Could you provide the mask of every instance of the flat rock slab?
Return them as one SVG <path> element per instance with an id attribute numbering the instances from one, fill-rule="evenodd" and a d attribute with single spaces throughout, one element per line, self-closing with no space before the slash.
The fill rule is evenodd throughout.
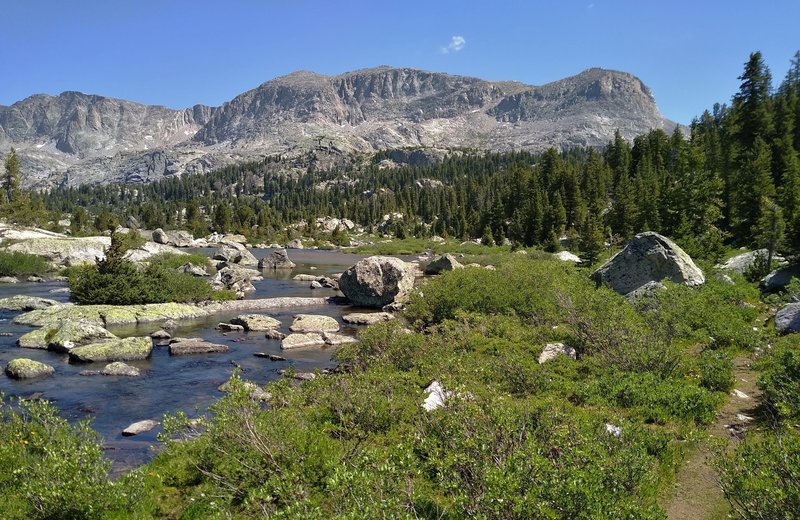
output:
<path id="1" fill-rule="evenodd" d="M 322 335 L 324 340 L 327 345 L 336 346 L 344 344 L 358 343 L 358 339 L 352 336 L 330 332 L 324 332 Z"/>
<path id="2" fill-rule="evenodd" d="M 45 327 L 34 330 L 22 335 L 17 341 L 18 346 L 22 348 L 41 349 L 47 349 L 48 338 L 47 337 L 51 329 Z"/>
<path id="3" fill-rule="evenodd" d="M 281 348 L 285 350 L 297 348 L 314 347 L 324 346 L 326 343 L 322 335 L 318 333 L 294 333 L 285 337 L 282 341 Z"/>
<path id="4" fill-rule="evenodd" d="M 282 323 L 278 320 L 269 316 L 261 314 L 246 314 L 244 315 L 240 315 L 230 321 L 234 324 L 243 326 L 246 331 L 265 331 L 279 328 Z"/>
<path id="5" fill-rule="evenodd" d="M 244 300 L 234 300 L 222 302 L 213 302 L 204 307 L 208 314 L 215 312 L 226 312 L 249 311 L 279 309 L 297 307 L 305 307 L 322 306 L 337 302 L 332 298 L 296 297 L 280 297 L 278 298 L 252 299 Z"/>
<path id="6" fill-rule="evenodd" d="M 300 333 L 307 332 L 337 332 L 340 328 L 339 324 L 333 317 L 318 315 L 298 314 L 294 316 L 294 320 L 290 328 L 291 331 Z"/>
<path id="7" fill-rule="evenodd" d="M 112 340 L 101 343 L 88 345 L 74 348 L 69 352 L 69 357 L 71 362 L 93 362 L 134 361 L 147 359 L 150 355 L 153 348 L 152 340 L 148 337 L 130 337 L 125 339 Z"/>
<path id="8" fill-rule="evenodd" d="M 5 373 L 10 377 L 14 379 L 30 379 L 52 375 L 55 371 L 52 366 L 33 360 L 25 358 L 18 358 L 10 361 L 5 368 Z"/>
<path id="9" fill-rule="evenodd" d="M 229 347 L 225 345 L 211 343 L 198 338 L 176 338 L 171 341 L 169 347 L 170 355 L 186 355 L 199 354 L 220 353 L 229 352 Z"/>
<path id="10" fill-rule="evenodd" d="M 360 325 L 372 325 L 378 323 L 390 321 L 396 317 L 392 314 L 387 312 L 378 312 L 374 313 L 353 313 L 345 315 L 342 318 L 345 323 Z"/>
<path id="11" fill-rule="evenodd" d="M 136 422 L 130 425 L 122 431 L 122 436 L 133 436 L 147 432 L 151 430 L 156 427 L 159 423 L 156 421 L 148 419 Z"/>
<path id="12" fill-rule="evenodd" d="M 12 311 L 28 311 L 44 309 L 55 305 L 59 305 L 60 303 L 54 300 L 32 296 L 18 295 L 5 298 L 0 298 L 0 309 Z"/>

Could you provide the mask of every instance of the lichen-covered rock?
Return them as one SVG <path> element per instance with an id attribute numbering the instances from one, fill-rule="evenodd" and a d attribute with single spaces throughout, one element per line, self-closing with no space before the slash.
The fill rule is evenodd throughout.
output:
<path id="1" fill-rule="evenodd" d="M 424 269 L 424 274 L 429 275 L 436 275 L 448 271 L 465 268 L 462 264 L 458 262 L 454 256 L 448 253 L 447 253 L 431 261 Z"/>
<path id="2" fill-rule="evenodd" d="M 630 301 L 635 301 L 653 295 L 656 291 L 660 290 L 665 289 L 665 285 L 663 283 L 654 281 L 650 281 L 628 293 L 624 296 Z"/>
<path id="3" fill-rule="evenodd" d="M 381 308 L 393 302 L 405 300 L 413 289 L 414 279 L 413 270 L 404 262 L 397 258 L 381 256 L 373 256 L 361 260 L 346 270 L 339 280 L 339 288 L 351 302 L 357 306 Z"/>
<path id="4" fill-rule="evenodd" d="M 645 232 L 637 235 L 618 253 L 605 264 L 592 274 L 597 284 L 605 284 L 618 293 L 627 294 L 651 281 L 659 282 L 665 279 L 691 286 L 701 285 L 706 281 L 702 272 L 681 248 L 665 237 L 653 232 Z"/>
<path id="5" fill-rule="evenodd" d="M 174 356 L 183 355 L 218 353 L 228 352 L 229 347 L 225 345 L 211 343 L 199 338 L 173 338 L 169 346 L 169 353 Z"/>
<path id="6" fill-rule="evenodd" d="M 87 345 L 73 348 L 69 353 L 70 362 L 94 362 L 133 361 L 146 359 L 150 356 L 153 346 L 151 339 L 148 337 L 130 337 L 122 339 L 112 340 L 101 343 Z"/>
<path id="7" fill-rule="evenodd" d="M 103 375 L 114 376 L 136 377 L 141 374 L 140 370 L 123 362 L 113 362 L 106 365 L 101 372 Z"/>
<path id="8" fill-rule="evenodd" d="M 291 332 L 337 332 L 340 328 L 339 323 L 333 318 L 329 316 L 302 314 L 298 314 L 294 316 L 294 320 L 290 328 Z"/>
<path id="9" fill-rule="evenodd" d="M 282 339 L 281 348 L 285 350 L 296 348 L 315 347 L 325 346 L 326 342 L 322 335 L 318 333 L 293 333 Z"/>
<path id="10" fill-rule="evenodd" d="M 48 349 L 58 352 L 67 353 L 76 347 L 107 340 L 117 339 L 117 337 L 104 328 L 94 324 L 90 321 L 82 320 L 65 320 L 61 324 L 48 338 Z"/>
<path id="11" fill-rule="evenodd" d="M 241 315 L 231 320 L 231 323 L 243 326 L 248 331 L 265 331 L 279 328 L 282 323 L 278 320 L 269 316 L 260 314 L 247 314 L 245 315 Z"/>
<path id="12" fill-rule="evenodd" d="M 29 332 L 21 336 L 17 341 L 18 346 L 22 348 L 39 349 L 47 349 L 48 339 L 48 334 L 55 330 L 48 327 L 44 327 Z"/>
<path id="13" fill-rule="evenodd" d="M 205 317 L 211 313 L 210 309 L 191 304 L 173 303 L 134 305 L 125 306 L 105 305 L 85 305 L 63 304 L 21 314 L 14 318 L 14 323 L 41 327 L 46 326 L 57 327 L 62 321 L 71 320 L 85 320 L 97 325 L 106 327 L 172 320 L 187 320 Z"/>
<path id="14" fill-rule="evenodd" d="M 775 317 L 775 329 L 782 333 L 796 333 L 800 332 L 800 303 L 790 303 L 778 311 Z"/>
<path id="15" fill-rule="evenodd" d="M 360 325 L 372 325 L 378 323 L 389 321 L 395 318 L 394 315 L 387 312 L 378 312 L 374 313 L 353 313 L 345 315 L 342 318 L 345 323 Z"/>
<path id="16" fill-rule="evenodd" d="M 0 309 L 12 311 L 29 311 L 48 308 L 55 305 L 59 305 L 59 302 L 49 299 L 32 296 L 22 295 L 11 296 L 13 297 L 0 298 Z"/>
<path id="17" fill-rule="evenodd" d="M 551 360 L 559 356 L 565 356 L 576 360 L 576 352 L 574 348 L 563 343 L 551 343 L 545 345 L 538 359 L 538 363 L 541 364 Z"/>
<path id="18" fill-rule="evenodd" d="M 303 242 L 299 239 L 294 239 L 292 240 L 286 244 L 286 248 L 289 249 L 304 249 Z"/>
<path id="19" fill-rule="evenodd" d="M 297 266 L 289 259 L 286 249 L 282 248 L 274 251 L 259 261 L 258 266 L 261 269 L 273 270 L 286 269 L 292 269 Z"/>
<path id="20" fill-rule="evenodd" d="M 25 358 L 18 358 L 10 361 L 5 367 L 5 371 L 8 376 L 15 379 L 28 379 L 52 375 L 55 371 L 53 367 L 41 362 Z"/>

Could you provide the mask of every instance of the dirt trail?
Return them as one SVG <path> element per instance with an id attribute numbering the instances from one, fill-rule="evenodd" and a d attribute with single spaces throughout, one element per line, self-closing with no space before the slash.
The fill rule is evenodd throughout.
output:
<path id="1" fill-rule="evenodd" d="M 729 506 L 717 483 L 716 471 L 709 465 L 710 451 L 708 445 L 704 444 L 688 455 L 687 459 L 677 472 L 672 492 L 662 503 L 670 520 L 721 520 L 727 518 Z M 751 360 L 750 356 L 738 356 L 734 361 L 735 389 L 720 410 L 714 423 L 710 425 L 708 432 L 711 437 L 722 439 L 732 447 L 739 439 L 738 435 L 748 426 L 749 418 L 755 418 L 760 393 L 756 385 L 757 374 L 750 366 Z"/>

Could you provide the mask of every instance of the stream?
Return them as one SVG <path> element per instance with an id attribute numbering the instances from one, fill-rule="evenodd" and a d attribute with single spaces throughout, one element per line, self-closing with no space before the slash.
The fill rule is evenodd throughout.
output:
<path id="1" fill-rule="evenodd" d="M 179 322 L 177 330 L 171 331 L 173 336 L 198 337 L 231 347 L 228 353 L 187 356 L 170 356 L 166 347 L 156 345 L 149 360 L 127 363 L 142 370 L 140 377 L 86 376 L 78 375 L 82 370 L 103 368 L 104 363 L 70 364 L 67 355 L 44 350 L 20 348 L 15 344 L 20 335 L 30 331 L 30 327 L 11 323 L 17 312 L 0 311 L 0 331 L 12 334 L 0 338 L 0 366 L 4 367 L 13 358 L 24 357 L 44 362 L 55 368 L 55 375 L 46 378 L 29 380 L 15 380 L 0 374 L 0 391 L 9 396 L 26 397 L 39 394 L 59 408 L 62 415 L 71 422 L 89 418 L 93 428 L 101 435 L 114 473 L 148 462 L 155 455 L 159 428 L 134 437 L 123 437 L 121 431 L 131 423 L 145 419 L 160 420 L 163 414 L 182 411 L 191 417 L 198 415 L 223 395 L 217 388 L 229 378 L 236 365 L 240 366 L 242 378 L 262 384 L 280 377 L 279 370 L 292 367 L 299 371 L 311 371 L 335 366 L 331 359 L 334 348 L 318 348 L 281 351 L 279 340 L 266 339 L 263 332 L 243 333 L 224 333 L 215 329 L 218 323 L 228 321 L 239 313 L 220 313 L 200 320 Z M 290 250 L 288 254 L 297 267 L 289 271 L 264 271 L 264 281 L 252 282 L 257 291 L 246 294 L 247 298 L 300 297 L 326 297 L 341 294 L 332 289 L 310 289 L 310 283 L 291 280 L 295 274 L 331 275 L 343 271 L 362 257 L 336 251 Z M 332 316 L 340 322 L 342 333 L 355 335 L 357 327 L 342 323 L 341 316 L 353 312 L 371 312 L 350 306 L 331 305 L 299 307 L 264 313 L 281 321 L 281 331 L 288 335 L 293 315 L 303 313 Z M 21 294 L 67 302 L 70 294 L 50 292 L 68 285 L 63 282 L 50 281 L 41 283 L 0 284 L 0 298 Z M 160 322 L 108 330 L 122 337 L 147 335 L 161 328 Z M 287 361 L 274 361 L 254 356 L 256 352 L 282 355 Z M 251 250 L 260 259 L 272 250 Z"/>

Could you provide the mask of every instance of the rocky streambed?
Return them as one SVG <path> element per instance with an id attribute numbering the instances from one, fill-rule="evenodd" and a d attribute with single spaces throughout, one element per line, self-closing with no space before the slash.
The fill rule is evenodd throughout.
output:
<path id="1" fill-rule="evenodd" d="M 141 464 L 151 457 L 159 426 L 134 436 L 123 435 L 123 430 L 134 423 L 146 420 L 160 421 L 164 413 L 184 412 L 191 416 L 198 415 L 222 395 L 219 388 L 237 367 L 243 378 L 261 384 L 280 377 L 282 371 L 307 372 L 334 367 L 331 356 L 342 337 L 355 337 L 363 319 L 346 320 L 342 317 L 355 312 L 373 313 L 376 309 L 361 309 L 344 303 L 340 293 L 331 288 L 311 288 L 309 281 L 292 279 L 298 274 L 329 276 L 343 271 L 360 258 L 336 252 L 306 250 L 293 252 L 294 270 L 264 271 L 264 279 L 254 282 L 255 289 L 244 300 L 199 306 L 172 304 L 120 307 L 69 305 L 65 282 L 23 283 L 0 286 L 0 298 L 22 295 L 55 300 L 59 304 L 40 310 L 26 310 L 24 303 L 0 312 L 0 367 L 5 367 L 12 359 L 25 358 L 52 366 L 55 372 L 45 377 L 25 379 L 0 376 L 0 391 L 12 396 L 46 399 L 54 403 L 70 421 L 91 418 L 93 427 L 104 439 L 108 455 L 117 469 Z M 176 326 L 168 331 L 172 337 L 197 338 L 225 348 L 189 355 L 176 355 L 165 340 L 154 340 L 149 356 L 134 356 L 123 362 L 134 370 L 115 365 L 105 374 L 106 361 L 80 362 L 71 346 L 46 349 L 46 342 L 57 342 L 60 338 L 46 337 L 51 323 L 85 323 L 104 328 L 118 338 L 146 337 L 163 328 L 168 318 Z M 282 335 L 291 335 L 296 314 L 320 315 L 334 319 L 340 330 L 326 333 L 336 341 L 321 342 L 310 347 L 281 349 Z M 247 314 L 262 314 L 276 319 L 280 325 L 271 331 L 219 330 L 218 324 L 236 322 L 235 317 Z M 41 331 L 42 348 L 21 348 L 16 342 L 37 330 Z M 253 251 L 259 258 L 266 255 L 266 251 Z"/>

